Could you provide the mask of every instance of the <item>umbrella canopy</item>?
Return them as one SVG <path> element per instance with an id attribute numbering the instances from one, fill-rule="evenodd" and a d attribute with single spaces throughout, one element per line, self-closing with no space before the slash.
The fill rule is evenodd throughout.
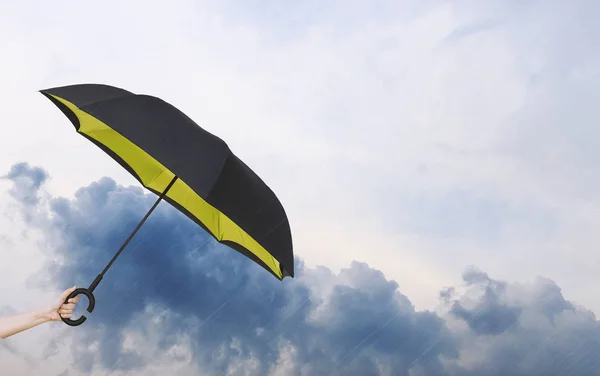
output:
<path id="1" fill-rule="evenodd" d="M 287 276 L 294 277 L 293 250 L 290 227 L 284 208 L 272 190 L 243 162 L 235 156 L 224 141 L 203 129 L 178 109 L 157 97 L 135 94 L 119 88 L 101 84 L 80 84 L 41 90 L 41 92 L 59 108 L 73 124 L 78 133 L 85 137 L 109 155 L 136 178 L 143 186 L 158 195 L 162 195 L 163 199 L 201 226 L 217 240 L 250 258 L 281 280 Z"/>

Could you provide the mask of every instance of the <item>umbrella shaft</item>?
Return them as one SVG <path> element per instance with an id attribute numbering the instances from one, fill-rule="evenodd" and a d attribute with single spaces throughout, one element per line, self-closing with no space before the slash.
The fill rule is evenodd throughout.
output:
<path id="1" fill-rule="evenodd" d="M 98 275 L 94 281 L 88 289 L 90 292 L 94 290 L 100 282 L 105 274 L 132 239 L 160 202 L 166 195 L 177 179 L 177 176 L 174 177 L 169 184 L 162 193 L 157 200 L 139 223 L 127 239 L 113 257 L 102 272 L 102 273 Z"/>

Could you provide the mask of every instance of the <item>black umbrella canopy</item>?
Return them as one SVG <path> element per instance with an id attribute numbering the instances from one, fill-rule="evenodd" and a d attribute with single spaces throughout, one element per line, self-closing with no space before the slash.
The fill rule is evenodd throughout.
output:
<path id="1" fill-rule="evenodd" d="M 224 141 L 203 129 L 177 108 L 157 97 L 137 94 L 112 86 L 97 84 L 80 84 L 41 90 L 72 122 L 77 132 L 99 147 L 128 171 L 145 187 L 158 195 L 164 194 L 164 199 L 207 231 L 217 240 L 250 258 L 281 280 L 287 276 L 294 277 L 293 250 L 290 227 L 284 208 L 274 193 L 247 165 L 234 155 Z"/>

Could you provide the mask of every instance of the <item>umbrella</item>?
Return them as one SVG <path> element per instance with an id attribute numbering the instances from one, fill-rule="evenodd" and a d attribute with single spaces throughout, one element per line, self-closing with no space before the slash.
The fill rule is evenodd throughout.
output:
<path id="1" fill-rule="evenodd" d="M 293 251 L 290 227 L 284 208 L 274 193 L 245 163 L 235 156 L 223 140 L 203 129 L 177 108 L 157 97 L 132 93 L 121 88 L 98 84 L 76 84 L 39 91 L 56 105 L 73 124 L 77 132 L 101 149 L 130 173 L 146 188 L 159 197 L 104 269 L 87 288 L 77 288 L 64 302 L 82 293 L 89 299 L 87 311 L 91 313 L 95 306 L 94 290 L 117 258 L 160 202 L 164 200 L 195 222 L 219 242 L 228 246 L 254 261 L 280 280 L 288 276 L 294 278 Z M 68 326 L 79 326 L 87 319 L 83 314 L 78 320 L 61 318 Z"/>

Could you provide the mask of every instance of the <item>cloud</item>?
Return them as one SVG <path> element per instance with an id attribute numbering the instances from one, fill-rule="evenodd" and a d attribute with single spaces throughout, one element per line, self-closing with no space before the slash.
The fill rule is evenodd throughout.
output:
<path id="1" fill-rule="evenodd" d="M 520 307 L 510 307 L 500 302 L 501 297 L 504 293 L 507 285 L 493 281 L 486 275 L 480 272 L 472 271 L 464 274 L 463 280 L 470 285 L 485 285 L 485 290 L 481 298 L 481 303 L 476 305 L 473 309 L 467 309 L 459 302 L 454 302 L 450 313 L 468 323 L 471 329 L 478 334 L 499 334 L 504 332 L 510 327 L 515 324 L 520 314 Z"/>
<path id="2" fill-rule="evenodd" d="M 461 297 L 452 301 L 451 314 L 457 317 L 469 329 L 461 334 L 461 351 L 463 355 L 463 367 L 459 374 L 467 375 L 496 374 L 534 375 L 563 374 L 592 375 L 597 372 L 600 337 L 600 326 L 594 314 L 585 308 L 574 305 L 563 297 L 560 289 L 553 281 L 543 278 L 537 278 L 533 283 L 526 285 L 502 282 L 492 279 L 483 272 L 474 270 L 464 274 L 465 285 L 477 296 L 473 298 Z M 463 304 L 470 304 L 470 309 L 464 309 Z"/>
<path id="3" fill-rule="evenodd" d="M 44 170 L 38 167 L 32 168 L 25 162 L 14 164 L 6 175 L 2 176 L 3 179 L 10 179 L 14 184 L 9 194 L 18 199 L 21 203 L 30 206 L 38 203 L 37 193 L 42 184 L 46 182 L 48 175 Z"/>
<path id="4" fill-rule="evenodd" d="M 600 332 L 594 313 L 566 301 L 556 283 L 541 278 L 527 285 L 499 281 L 474 268 L 463 273 L 463 285 L 443 290 L 440 298 L 447 312 L 417 311 L 408 298 L 400 292 L 398 284 L 364 263 L 356 261 L 337 274 L 325 267 L 309 268 L 296 257 L 297 277 L 280 282 L 238 253 L 215 242 L 176 210 L 165 204 L 159 207 L 109 271 L 95 292 L 97 305 L 85 324 L 68 333 L 74 374 L 93 374 L 97 372 L 146 372 L 153 367 L 181 367 L 183 372 L 200 372 L 207 375 L 237 374 L 256 375 L 314 375 L 544 375 L 553 369 L 580 375 L 592 374 L 598 367 Z M 138 188 L 120 186 L 108 177 L 78 189 L 73 199 L 44 195 L 42 185 L 25 196 L 14 196 L 25 212 L 31 209 L 30 197 L 38 197 L 38 210 L 42 218 L 30 223 L 43 232 L 47 244 L 55 253 L 30 281 L 44 289 L 90 283 L 156 198 Z M 64 352 L 63 333 L 48 344 L 43 363 Z M 34 167 L 23 165 L 13 179 L 15 185 L 26 177 L 47 176 Z"/>

